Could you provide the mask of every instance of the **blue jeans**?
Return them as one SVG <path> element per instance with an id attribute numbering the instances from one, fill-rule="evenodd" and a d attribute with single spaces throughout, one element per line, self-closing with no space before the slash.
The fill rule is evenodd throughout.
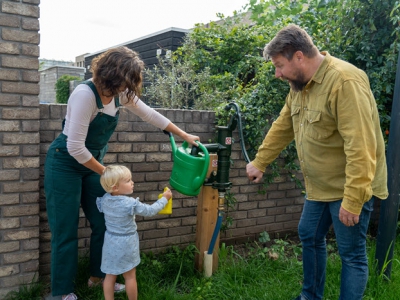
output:
<path id="1" fill-rule="evenodd" d="M 357 225 L 350 227 L 345 226 L 339 219 L 339 211 L 342 201 L 324 202 L 306 200 L 304 206 L 298 229 L 303 251 L 303 274 L 304 278 L 301 299 L 312 300 L 318 300 L 323 298 L 325 279 L 327 258 L 326 241 L 326 236 L 331 225 L 333 226 L 342 263 L 340 295 L 338 300 L 361 300 L 368 280 L 368 263 L 366 251 L 366 236 L 371 213 L 373 209 L 374 196 L 370 201 L 365 203 L 359 218 L 359 222 Z"/>

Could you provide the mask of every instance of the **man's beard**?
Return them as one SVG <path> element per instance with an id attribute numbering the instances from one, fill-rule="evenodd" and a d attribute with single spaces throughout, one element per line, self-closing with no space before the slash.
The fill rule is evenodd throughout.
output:
<path id="1" fill-rule="evenodd" d="M 305 86 L 306 86 L 307 82 L 303 82 L 298 80 L 289 80 L 289 83 L 293 91 L 298 92 L 302 91 Z"/>
<path id="2" fill-rule="evenodd" d="M 285 78 L 289 83 L 291 87 L 295 92 L 299 92 L 303 90 L 303 89 L 307 84 L 307 82 L 304 77 L 305 77 L 304 74 L 298 71 L 295 75 L 295 79 L 289 79 Z"/>

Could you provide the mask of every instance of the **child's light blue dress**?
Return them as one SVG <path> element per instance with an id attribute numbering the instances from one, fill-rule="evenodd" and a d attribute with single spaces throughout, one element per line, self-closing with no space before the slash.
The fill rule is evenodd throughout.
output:
<path id="1" fill-rule="evenodd" d="M 137 226 L 135 220 L 135 215 L 148 216 L 154 216 L 167 205 L 167 200 L 164 196 L 151 205 L 147 204 L 141 203 L 138 198 L 134 198 L 122 195 L 116 196 L 107 193 L 102 197 L 98 197 L 96 203 L 99 211 L 104 213 L 106 228 L 102 253 L 101 271 L 106 274 L 118 275 L 126 272 L 134 268 L 140 263 L 139 240 L 137 232 Z"/>

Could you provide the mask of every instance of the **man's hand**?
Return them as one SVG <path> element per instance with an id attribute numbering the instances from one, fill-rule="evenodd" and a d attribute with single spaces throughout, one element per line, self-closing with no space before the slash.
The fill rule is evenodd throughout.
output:
<path id="1" fill-rule="evenodd" d="M 340 208 L 339 215 L 339 219 L 345 226 L 350 227 L 348 226 L 353 226 L 359 223 L 359 215 L 354 214 L 347 211 L 341 206 Z"/>
<path id="2" fill-rule="evenodd" d="M 258 183 L 262 180 L 263 174 L 263 172 L 262 172 L 255 167 L 250 163 L 246 165 L 246 173 L 248 178 L 251 182 Z"/>

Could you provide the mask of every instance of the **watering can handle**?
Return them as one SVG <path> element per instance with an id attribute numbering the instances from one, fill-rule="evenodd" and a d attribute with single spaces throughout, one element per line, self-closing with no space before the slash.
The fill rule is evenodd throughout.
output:
<path id="1" fill-rule="evenodd" d="M 204 153 L 204 157 L 205 161 L 204 164 L 204 168 L 200 177 L 201 178 L 205 178 L 206 176 L 207 170 L 208 172 L 209 160 L 210 160 L 209 153 L 206 147 L 198 141 L 195 142 L 199 145 L 197 146 L 193 146 L 191 151 L 191 155 L 195 155 L 193 153 L 197 151 L 198 154 L 199 150 L 200 150 Z M 189 144 L 185 141 L 182 146 L 182 147 L 186 148 L 188 145 Z M 200 186 L 204 183 L 202 182 L 201 181 Z"/>
<path id="2" fill-rule="evenodd" d="M 198 146 L 192 146 L 191 152 L 190 155 L 195 156 L 197 156 L 200 151 L 200 147 Z M 163 130 L 163 132 L 164 134 L 169 135 L 170 139 L 172 137 L 172 133 L 165 130 Z M 187 142 L 186 143 L 188 146 Z"/>
<path id="3" fill-rule="evenodd" d="M 170 138 L 172 135 L 172 133 L 165 130 L 163 130 L 163 133 L 167 135 L 169 135 Z"/>

